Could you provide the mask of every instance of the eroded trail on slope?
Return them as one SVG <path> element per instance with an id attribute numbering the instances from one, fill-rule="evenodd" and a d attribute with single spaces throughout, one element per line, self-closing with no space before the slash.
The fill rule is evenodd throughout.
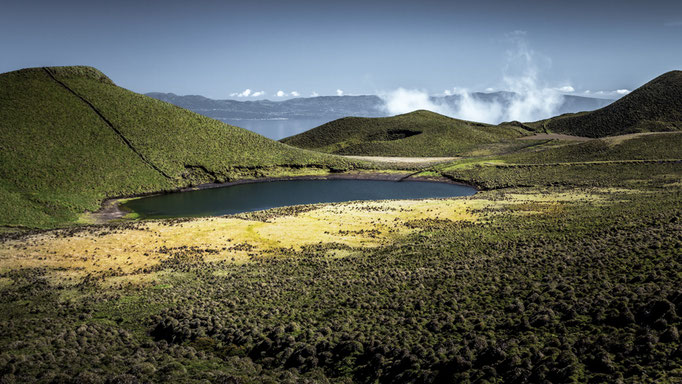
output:
<path id="1" fill-rule="evenodd" d="M 44 70 L 48 75 L 52 79 L 87 105 L 96 113 L 98 117 L 118 135 L 130 150 L 131 150 L 145 163 L 168 179 L 172 179 L 173 178 L 166 173 L 150 161 L 140 152 L 132 144 L 119 129 L 118 129 L 90 102 L 67 85 L 58 79 L 56 77 L 47 67 L 43 67 Z"/>

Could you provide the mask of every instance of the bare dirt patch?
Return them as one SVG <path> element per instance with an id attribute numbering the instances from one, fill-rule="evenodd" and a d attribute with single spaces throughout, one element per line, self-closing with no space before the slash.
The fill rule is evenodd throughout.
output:
<path id="1" fill-rule="evenodd" d="M 549 134 L 546 133 L 536 134 L 536 135 L 520 137 L 516 140 L 552 140 L 575 141 L 581 141 L 579 142 L 595 140 L 594 139 L 586 137 L 575 136 L 562 134 L 553 133 Z"/>
<path id="2" fill-rule="evenodd" d="M 673 132 L 648 132 L 636 133 L 621 135 L 602 138 L 610 144 L 615 146 L 624 142 L 628 140 L 633 139 L 644 136 L 659 135 L 681 134 L 682 133 L 677 131 Z"/>
<path id="3" fill-rule="evenodd" d="M 398 164 L 419 164 L 424 165 L 431 164 L 435 164 L 452 161 L 460 159 L 460 157 L 396 157 L 374 156 L 344 156 L 344 157 L 352 159 L 385 163 Z"/>

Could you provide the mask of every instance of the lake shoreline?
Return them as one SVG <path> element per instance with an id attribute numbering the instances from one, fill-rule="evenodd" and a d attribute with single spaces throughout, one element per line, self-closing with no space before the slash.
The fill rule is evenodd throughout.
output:
<path id="1" fill-rule="evenodd" d="M 89 220 L 94 224 L 106 224 L 116 220 L 124 220 L 131 212 L 121 207 L 121 203 L 127 200 L 158 195 L 227 187 L 246 184 L 282 181 L 311 180 L 365 180 L 388 181 L 403 182 L 401 181 L 434 182 L 465 186 L 470 187 L 479 192 L 481 189 L 476 186 L 444 177 L 421 177 L 415 176 L 422 171 L 416 172 L 352 172 L 332 173 L 325 175 L 307 175 L 295 176 L 267 177 L 251 179 L 244 179 L 221 183 L 205 183 L 194 186 L 165 191 L 153 192 L 105 199 L 102 203 L 100 209 L 94 212 L 88 214 Z"/>

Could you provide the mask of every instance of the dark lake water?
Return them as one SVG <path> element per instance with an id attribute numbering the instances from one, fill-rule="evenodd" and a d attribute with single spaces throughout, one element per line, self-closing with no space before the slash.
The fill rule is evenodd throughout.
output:
<path id="1" fill-rule="evenodd" d="M 243 184 L 225 187 L 159 195 L 128 201 L 122 206 L 146 218 L 217 216 L 293 205 L 361 200 L 404 199 L 467 196 L 472 195 L 477 191 L 472 187 L 434 182 L 408 181 L 344 180 L 296 180 L 294 181 L 278 181 Z"/>

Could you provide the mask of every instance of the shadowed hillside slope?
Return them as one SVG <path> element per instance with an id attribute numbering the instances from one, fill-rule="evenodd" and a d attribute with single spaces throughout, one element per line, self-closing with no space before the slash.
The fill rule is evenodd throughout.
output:
<path id="1" fill-rule="evenodd" d="M 677 70 L 666 73 L 654 79 L 626 96 L 607 106 L 596 111 L 560 116 L 528 125 L 549 131 L 589 137 L 601 137 L 640 132 L 665 131 L 673 131 L 682 129 L 682 71 Z"/>
<path id="2" fill-rule="evenodd" d="M 74 220 L 79 212 L 97 209 L 99 202 L 107 197 L 165 190 L 206 182 L 225 181 L 259 169 L 278 167 L 346 167 L 349 163 L 342 159 L 289 147 L 246 130 L 228 125 L 160 101 L 120 88 L 98 70 L 88 67 L 54 67 L 25 69 L 0 75 L 0 197 L 1 225 L 49 226 Z"/>
<path id="3" fill-rule="evenodd" d="M 409 113 L 385 118 L 369 118 L 349 117 L 336 120 L 306 132 L 281 140 L 284 143 L 301 148 L 311 149 L 328 153 L 350 155 L 400 156 L 456 156 L 479 146 L 509 140 L 523 135 L 528 132 L 516 126 L 496 126 L 455 119 L 425 110 L 420 110 Z"/>

